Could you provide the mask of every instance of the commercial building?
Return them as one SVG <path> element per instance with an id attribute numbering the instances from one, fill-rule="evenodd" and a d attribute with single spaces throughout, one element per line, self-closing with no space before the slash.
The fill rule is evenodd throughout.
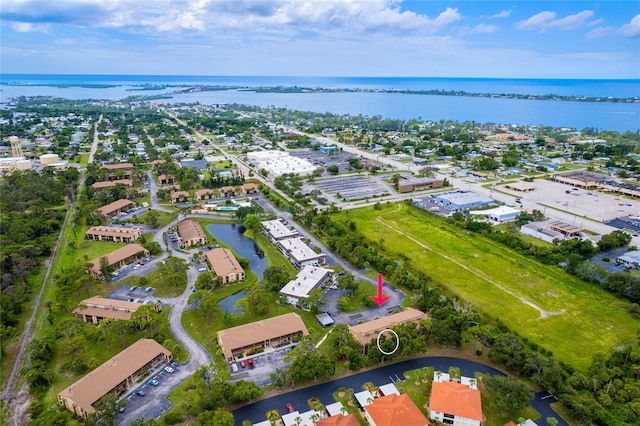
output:
<path id="1" fill-rule="evenodd" d="M 435 371 L 433 380 L 429 407 L 430 413 L 430 418 L 442 423 L 455 426 L 480 426 L 483 421 L 481 398 L 475 379 L 461 378 L 461 383 L 450 381 L 449 375 Z"/>
<path id="2" fill-rule="evenodd" d="M 245 272 L 231 251 L 225 248 L 215 248 L 206 252 L 202 256 L 202 260 L 206 262 L 217 277 L 222 277 L 223 283 L 228 283 L 236 281 L 241 281 L 245 279 Z"/>
<path id="3" fill-rule="evenodd" d="M 136 206 L 135 202 L 125 199 L 120 199 L 107 205 L 103 206 L 98 209 L 101 215 L 106 218 L 110 218 L 114 216 L 131 208 Z"/>
<path id="4" fill-rule="evenodd" d="M 427 318 L 426 314 L 413 308 L 406 308 L 404 311 L 393 314 L 386 317 L 379 318 L 371 321 L 349 327 L 349 330 L 356 340 L 357 340 L 364 346 L 370 343 L 372 339 L 376 339 L 381 332 L 386 329 L 392 328 L 396 326 L 410 322 L 417 324 L 422 320 Z"/>
<path id="5" fill-rule="evenodd" d="M 634 268 L 640 268 L 640 251 L 634 250 L 635 251 L 630 251 L 623 254 L 617 257 L 615 260 L 627 266 L 630 266 Z"/>
<path id="6" fill-rule="evenodd" d="M 207 239 L 206 235 L 201 226 L 198 222 L 190 220 L 184 220 L 177 225 L 177 230 L 180 237 L 180 247 L 186 248 L 198 245 L 203 245 L 207 244 Z"/>
<path id="7" fill-rule="evenodd" d="M 91 240 L 106 241 L 120 243 L 132 243 L 139 239 L 143 234 L 143 230 L 140 228 L 129 228 L 113 226 L 95 226 L 88 229 L 85 234 L 85 239 Z"/>
<path id="8" fill-rule="evenodd" d="M 318 167 L 305 160 L 300 158 L 294 157 L 283 151 L 271 150 L 249 152 L 247 155 L 248 160 L 258 169 L 265 169 L 272 175 L 276 177 L 285 174 L 293 173 L 299 175 L 307 175 L 312 173 Z"/>
<path id="9" fill-rule="evenodd" d="M 371 426 L 430 426 L 429 421 L 407 394 L 392 394 L 374 399 L 372 403 L 364 407 L 365 417 Z"/>
<path id="10" fill-rule="evenodd" d="M 439 188 L 443 186 L 443 180 L 439 179 L 427 178 L 417 178 L 409 177 L 398 181 L 398 192 L 403 193 L 427 189 Z"/>
<path id="11" fill-rule="evenodd" d="M 495 208 L 484 210 L 473 210 L 468 213 L 472 215 L 482 216 L 493 222 L 500 223 L 508 222 L 513 221 L 521 214 L 521 210 L 516 209 L 506 206 L 500 206 Z"/>
<path id="12" fill-rule="evenodd" d="M 101 265 L 101 259 L 106 257 L 107 265 L 112 268 L 118 269 L 143 257 L 149 256 L 149 251 L 139 244 L 128 244 L 104 256 L 102 256 L 91 261 L 92 265 L 87 272 L 98 278 L 102 278 Z"/>
<path id="13" fill-rule="evenodd" d="M 133 182 L 129 179 L 121 179 L 119 180 L 103 181 L 92 183 L 92 187 L 97 190 L 112 188 L 119 184 L 123 185 L 127 188 L 132 188 L 133 186 Z"/>
<path id="14" fill-rule="evenodd" d="M 88 299 L 82 300 L 76 308 L 72 312 L 75 317 L 80 318 L 87 323 L 96 324 L 105 319 L 127 320 L 131 319 L 132 314 L 142 305 L 139 303 L 103 298 L 100 296 L 95 296 Z"/>
<path id="15" fill-rule="evenodd" d="M 533 191 L 536 189 L 536 185 L 532 183 L 528 182 L 519 181 L 506 184 L 505 187 L 508 189 L 514 190 L 520 192 L 528 192 Z"/>
<path id="16" fill-rule="evenodd" d="M 309 334 L 307 329 L 299 315 L 295 313 L 290 313 L 227 329 L 222 330 L 218 332 L 218 342 L 226 361 L 231 362 L 238 358 L 242 358 L 246 352 L 258 348 L 277 347 L 290 343 L 295 339 Z"/>
<path id="17" fill-rule="evenodd" d="M 128 387 L 137 384 L 136 379 L 157 363 L 169 363 L 172 359 L 172 353 L 152 339 L 141 339 L 136 342 L 59 393 L 58 402 L 68 410 L 83 418 L 87 418 L 91 414 L 97 413 L 94 405 L 104 396 L 112 393 L 118 395 L 126 391 Z"/>
<path id="18" fill-rule="evenodd" d="M 288 228 L 281 220 L 270 220 L 261 222 L 263 231 L 268 238 L 273 242 L 271 243 L 277 244 L 280 240 L 297 237 L 299 233 L 296 230 Z"/>
<path id="19" fill-rule="evenodd" d="M 58 154 L 44 154 L 39 156 L 40 164 L 44 166 L 61 161 Z"/>
<path id="20" fill-rule="evenodd" d="M 323 264 L 326 256 L 324 253 L 317 253 L 307 245 L 300 238 L 291 238 L 280 240 L 278 243 L 280 250 L 290 261 L 296 268 L 302 268 L 306 266 L 315 266 Z"/>
<path id="21" fill-rule="evenodd" d="M 494 200 L 472 192 L 450 192 L 437 195 L 435 198 L 435 202 L 452 211 L 460 211 L 475 208 L 486 206 L 493 204 L 497 204 Z"/>
<path id="22" fill-rule="evenodd" d="M 332 280 L 334 274 L 333 270 L 315 266 L 305 266 L 297 275 L 294 280 L 289 281 L 280 291 L 279 294 L 287 299 L 287 302 L 294 305 L 305 302 L 313 290 L 320 288 Z"/>

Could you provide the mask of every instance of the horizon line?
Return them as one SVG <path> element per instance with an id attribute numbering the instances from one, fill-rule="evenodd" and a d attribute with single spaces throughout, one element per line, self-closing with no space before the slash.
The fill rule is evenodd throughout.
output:
<path id="1" fill-rule="evenodd" d="M 196 74 L 107 74 L 75 73 L 29 73 L 21 72 L 5 73 L 0 71 L 0 77 L 9 75 L 42 76 L 91 76 L 114 77 L 191 77 L 213 77 L 266 78 L 297 78 L 358 79 L 383 79 L 387 78 L 410 79 L 466 79 L 489 80 L 597 80 L 636 81 L 640 81 L 640 78 L 624 77 L 508 77 L 466 76 L 444 77 L 446 76 L 404 76 L 400 75 L 376 76 L 361 76 L 347 75 L 339 76 L 335 75 L 331 76 L 309 75 L 247 75 L 225 74 L 216 75 Z"/>

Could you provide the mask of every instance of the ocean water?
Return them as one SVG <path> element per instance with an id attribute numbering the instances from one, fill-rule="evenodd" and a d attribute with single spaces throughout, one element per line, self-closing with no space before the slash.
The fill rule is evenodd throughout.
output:
<path id="1" fill-rule="evenodd" d="M 406 119 L 470 121 L 515 124 L 542 125 L 582 129 L 586 127 L 622 131 L 638 131 L 640 127 L 640 103 L 589 103 L 585 102 L 426 95 L 371 92 L 299 93 L 262 93 L 233 89 L 221 91 L 175 94 L 173 88 L 132 92 L 131 89 L 144 84 L 201 84 L 250 88 L 281 86 L 366 89 L 451 90 L 479 93 L 579 96 L 640 98 L 640 80 L 502 79 L 474 78 L 345 77 L 183 76 L 43 75 L 5 74 L 0 76 L 0 102 L 5 102 L 12 97 L 45 95 L 71 99 L 106 99 L 115 100 L 134 95 L 168 94 L 172 98 L 160 100 L 169 103 L 186 103 L 219 104 L 238 103 L 268 107 L 272 106 L 307 111 Z M 82 87 L 82 83 L 114 86 L 105 88 Z M 61 84 L 72 85 L 69 87 L 54 87 Z M 9 85 L 17 82 L 29 85 Z"/>

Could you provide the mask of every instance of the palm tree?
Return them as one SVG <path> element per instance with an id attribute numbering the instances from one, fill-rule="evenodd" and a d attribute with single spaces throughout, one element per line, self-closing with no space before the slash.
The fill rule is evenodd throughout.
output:
<path id="1" fill-rule="evenodd" d="M 295 419 L 296 425 L 299 426 L 300 426 L 301 421 L 302 423 L 302 418 L 299 416 L 298 415 Z"/>

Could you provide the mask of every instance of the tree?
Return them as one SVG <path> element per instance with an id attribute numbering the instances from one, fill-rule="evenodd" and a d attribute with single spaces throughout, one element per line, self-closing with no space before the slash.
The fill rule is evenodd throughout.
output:
<path id="1" fill-rule="evenodd" d="M 558 420 L 554 417 L 548 417 L 547 416 L 546 421 L 548 425 L 549 426 L 557 426 L 558 422 Z"/>
<path id="2" fill-rule="evenodd" d="M 231 398 L 233 402 L 241 402 L 250 401 L 256 398 L 262 394 L 262 389 L 252 381 L 240 380 L 234 384 Z"/>
<path id="3" fill-rule="evenodd" d="M 331 165 L 327 167 L 326 168 L 327 172 L 331 174 L 336 175 L 339 173 L 339 167 L 336 165 Z"/>
<path id="4" fill-rule="evenodd" d="M 244 227 L 248 229 L 255 230 L 260 228 L 261 226 L 261 221 L 258 215 L 254 214 L 247 214 L 247 215 L 243 223 Z"/>
<path id="5" fill-rule="evenodd" d="M 508 376 L 496 376 L 485 377 L 484 382 L 487 389 L 495 398 L 495 406 L 500 412 L 507 413 L 513 412 L 527 405 L 533 397 L 533 393 L 525 383 Z"/>
<path id="6" fill-rule="evenodd" d="M 210 424 L 213 426 L 234 426 L 235 420 L 233 414 L 227 411 L 223 408 L 219 408 L 214 411 L 213 416 Z"/>
<path id="7" fill-rule="evenodd" d="M 112 275 L 113 269 L 109 264 L 108 260 L 106 256 L 104 256 L 100 258 L 100 271 L 103 277 L 106 282 L 111 282 Z"/>

